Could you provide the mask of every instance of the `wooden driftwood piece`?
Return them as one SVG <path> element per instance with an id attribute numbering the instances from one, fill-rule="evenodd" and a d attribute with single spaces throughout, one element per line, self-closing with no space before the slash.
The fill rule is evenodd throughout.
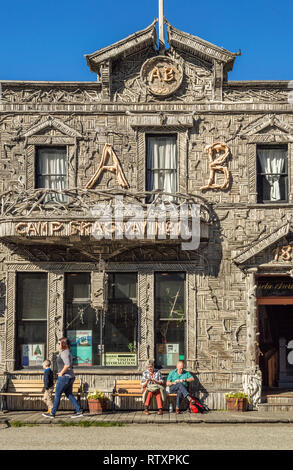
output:
<path id="1" fill-rule="evenodd" d="M 97 170 L 89 181 L 85 187 L 85 189 L 91 189 L 95 184 L 99 178 L 103 171 L 109 171 L 115 174 L 119 184 L 124 188 L 128 188 L 129 186 L 127 182 L 123 173 L 122 168 L 118 159 L 115 153 L 111 144 L 105 144 L 103 151 L 102 157 L 101 161 Z M 114 165 L 106 165 L 107 159 L 112 157 Z"/>

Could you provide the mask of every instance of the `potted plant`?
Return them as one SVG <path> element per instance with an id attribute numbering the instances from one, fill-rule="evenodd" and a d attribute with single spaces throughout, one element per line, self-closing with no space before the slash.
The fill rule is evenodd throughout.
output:
<path id="1" fill-rule="evenodd" d="M 95 391 L 87 395 L 87 397 L 89 409 L 89 413 L 92 414 L 102 414 L 104 410 L 105 412 L 106 406 L 106 397 L 104 393 L 97 390 L 93 390 Z"/>
<path id="2" fill-rule="evenodd" d="M 248 405 L 250 402 L 249 398 L 247 394 L 241 391 L 237 392 L 233 392 L 227 393 L 225 395 L 227 406 L 228 411 L 240 412 L 247 411 Z"/>

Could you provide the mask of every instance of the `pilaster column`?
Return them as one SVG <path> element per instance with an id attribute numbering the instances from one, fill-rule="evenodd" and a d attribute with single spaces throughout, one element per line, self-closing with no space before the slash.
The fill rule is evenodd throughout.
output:
<path id="1" fill-rule="evenodd" d="M 247 287 L 247 318 L 246 322 L 247 330 L 246 364 L 244 372 L 243 370 L 242 380 L 244 392 L 248 394 L 251 400 L 252 406 L 256 406 L 261 400 L 262 379 L 262 375 L 258 365 L 257 356 L 257 339 L 256 335 L 257 329 L 257 315 L 256 292 L 256 284 L 255 275 L 257 271 L 257 268 L 252 268 L 247 271 L 246 285 Z"/>
<path id="2" fill-rule="evenodd" d="M 154 273 L 149 270 L 140 270 L 138 274 L 138 330 L 139 334 L 138 341 L 138 366 L 139 370 L 144 370 L 146 360 L 151 359 L 155 360 L 154 353 Z"/>
<path id="3" fill-rule="evenodd" d="M 57 350 L 58 339 L 63 336 L 64 332 L 64 317 L 63 313 L 64 307 L 64 272 L 48 272 L 48 320 L 48 325 L 47 332 L 48 330 L 47 343 L 47 357 L 51 360 Z"/>

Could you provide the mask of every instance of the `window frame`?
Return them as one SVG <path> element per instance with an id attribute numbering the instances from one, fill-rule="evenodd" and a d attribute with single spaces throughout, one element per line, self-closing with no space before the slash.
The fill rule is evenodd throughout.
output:
<path id="1" fill-rule="evenodd" d="M 16 318 L 15 339 L 15 350 L 16 370 L 39 370 L 41 366 L 31 366 L 23 367 L 22 360 L 22 354 L 20 348 L 21 344 L 36 344 L 34 343 L 19 343 L 19 329 L 23 324 L 30 325 L 39 324 L 45 325 L 45 330 L 46 330 L 44 342 L 38 342 L 38 344 L 44 344 L 44 360 L 47 356 L 48 334 L 48 326 L 49 322 L 48 317 L 48 296 L 49 284 L 48 273 L 44 272 L 40 272 L 30 271 L 24 272 L 20 271 L 16 273 L 16 278 L 15 282 L 16 286 L 16 303 L 15 301 L 16 310 L 15 314 Z M 20 295 L 20 279 L 26 276 L 32 275 L 33 273 L 36 277 L 40 277 L 41 274 L 46 280 L 46 316 L 43 318 L 21 318 Z"/>
<path id="2" fill-rule="evenodd" d="M 256 147 L 256 194 L 257 203 L 266 205 L 267 204 L 287 204 L 289 201 L 289 149 L 287 144 L 279 143 L 281 144 L 257 144 Z M 258 154 L 258 150 L 272 150 L 274 149 L 283 149 L 285 156 L 285 168 L 283 173 L 270 173 L 270 175 L 277 175 L 285 178 L 284 189 L 286 198 L 275 201 L 271 200 L 264 199 L 260 196 L 263 190 L 263 180 L 265 177 L 265 175 L 269 175 L 269 173 L 262 173 L 261 166 Z"/>
<path id="3" fill-rule="evenodd" d="M 145 165 L 145 185 L 146 191 L 153 191 L 160 188 L 156 188 L 150 189 L 149 186 L 149 175 L 156 171 L 160 171 L 165 173 L 170 172 L 175 173 L 176 179 L 176 193 L 179 189 L 179 175 L 178 152 L 178 137 L 177 133 L 172 132 L 166 133 L 167 132 L 162 133 L 156 132 L 158 133 L 146 133 L 145 138 L 146 142 Z M 148 169 L 148 163 L 149 139 L 152 138 L 171 138 L 175 138 L 176 152 L 176 169 L 160 168 L 154 168 Z"/>
<path id="4" fill-rule="evenodd" d="M 68 189 L 68 163 L 67 150 L 66 145 L 53 145 L 49 146 L 43 145 L 38 145 L 35 149 L 35 189 L 53 189 L 49 187 L 40 186 L 38 183 L 39 178 L 46 177 L 64 177 L 64 190 Z M 51 150 L 64 149 L 66 172 L 65 174 L 40 174 L 38 173 L 39 153 L 40 150 L 44 150 L 46 149 Z"/>
<path id="5" fill-rule="evenodd" d="M 156 364 L 161 368 L 167 370 L 172 370 L 176 365 L 157 364 L 157 359 L 158 355 L 157 348 L 157 338 L 156 323 L 161 321 L 165 322 L 169 321 L 174 322 L 179 322 L 179 319 L 172 319 L 164 317 L 157 318 L 156 303 L 157 294 L 156 293 L 157 285 L 156 278 L 158 274 L 166 273 L 169 274 L 184 274 L 183 282 L 184 314 L 184 318 L 183 322 L 184 326 L 183 328 L 184 336 L 183 344 L 184 358 L 184 364 L 187 360 L 187 351 L 188 337 L 187 333 L 188 317 L 188 300 L 186 295 L 187 293 L 187 271 L 178 271 L 174 270 L 158 271 L 159 270 L 154 271 L 154 309 L 153 313 L 154 317 L 154 355 Z M 180 351 L 179 356 L 180 358 Z"/>

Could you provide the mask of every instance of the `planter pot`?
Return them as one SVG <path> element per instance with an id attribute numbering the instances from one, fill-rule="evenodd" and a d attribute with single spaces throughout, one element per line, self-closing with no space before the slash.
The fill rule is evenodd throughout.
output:
<path id="1" fill-rule="evenodd" d="M 247 398 L 226 398 L 227 407 L 228 411 L 238 412 L 242 412 L 247 411 L 248 403 L 248 402 Z"/>
<path id="2" fill-rule="evenodd" d="M 92 414 L 102 414 L 106 407 L 105 404 L 106 406 L 105 400 L 101 399 L 88 399 L 89 413 Z"/>

